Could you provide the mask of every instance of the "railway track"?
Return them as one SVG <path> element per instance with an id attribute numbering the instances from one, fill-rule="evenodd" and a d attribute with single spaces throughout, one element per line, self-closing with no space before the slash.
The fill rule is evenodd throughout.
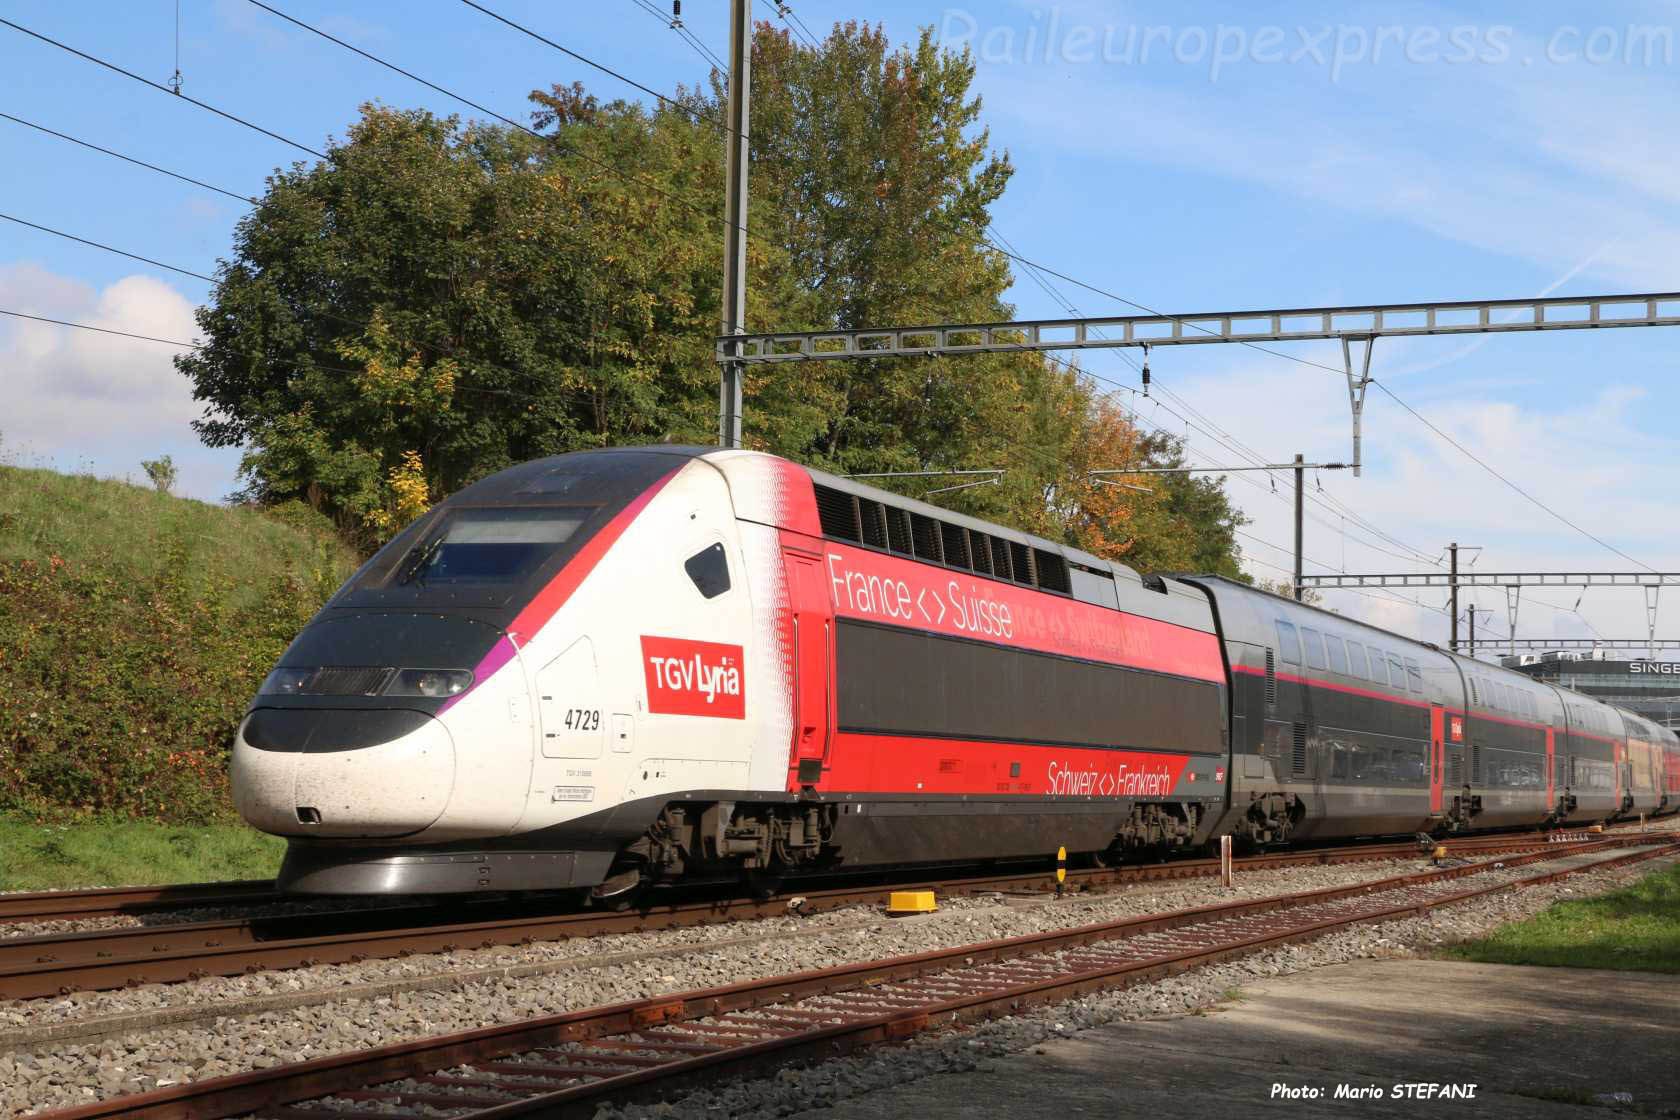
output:
<path id="1" fill-rule="evenodd" d="M 495 903 L 454 903 L 256 919 L 245 918 L 0 939 L 0 999 L 27 999 L 267 970 L 350 963 L 407 954 L 445 952 L 734 921 L 883 903 L 892 890 L 931 888 L 945 895 L 1042 892 L 1057 887 L 1053 870 L 944 880 L 844 886 L 757 899 L 731 898 L 668 903 L 642 910 L 553 913 Z M 1092 891 L 1145 882 L 1217 876 L 1220 861 L 1203 859 L 1069 872 L 1066 890 Z M 1419 845 L 1408 842 L 1262 854 L 1235 861 L 1239 871 L 1417 857 Z M 1470 838 L 1449 843 L 1449 853 L 1463 856 L 1580 845 L 1584 839 L 1557 844 L 1540 834 Z M 463 910 L 484 914 L 482 919 L 462 921 Z"/>
<path id="2" fill-rule="evenodd" d="M 243 880 L 184 885 L 140 886 L 0 894 L 0 923 L 18 923 L 134 915 L 194 907 L 231 905 L 252 906 L 284 900 L 270 880 Z"/>
<path id="3" fill-rule="evenodd" d="M 702 1080 L 762 1071 L 794 1061 L 832 1057 L 868 1045 L 897 1041 L 943 1025 L 1001 1015 L 1097 990 L 1117 988 L 1359 924 L 1406 917 L 1482 896 L 1680 852 L 1673 837 L 1624 836 L 1545 848 L 1523 855 L 1261 900 L 1246 900 L 675 994 L 373 1049 L 167 1088 L 48 1114 L 53 1120 L 98 1120 L 118 1116 L 204 1120 L 249 1114 L 264 1120 L 448 1116 L 462 1120 L 589 1116 L 603 1103 L 656 1095 Z M 1488 871 L 1554 860 L 1584 852 L 1606 857 L 1530 876 L 1465 886 L 1457 880 Z"/>

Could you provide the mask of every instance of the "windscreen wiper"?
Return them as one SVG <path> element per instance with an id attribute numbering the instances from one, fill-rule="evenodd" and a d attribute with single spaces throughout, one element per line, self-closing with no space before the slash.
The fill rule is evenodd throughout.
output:
<path id="1" fill-rule="evenodd" d="M 415 558 L 403 568 L 397 579 L 398 585 L 405 585 L 416 579 L 431 563 L 441 549 L 447 535 L 447 531 L 440 531 L 429 540 L 417 546 L 411 553 Z"/>

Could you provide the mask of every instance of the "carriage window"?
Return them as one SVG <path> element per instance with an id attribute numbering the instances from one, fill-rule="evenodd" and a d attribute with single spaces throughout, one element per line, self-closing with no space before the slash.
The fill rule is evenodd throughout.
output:
<path id="1" fill-rule="evenodd" d="M 1407 658 L 1405 664 L 1408 679 L 1412 690 L 1421 694 L 1424 690 L 1423 681 L 1419 664 L 1415 659 Z"/>
<path id="2" fill-rule="evenodd" d="M 1360 643 L 1349 639 L 1346 644 L 1350 665 L 1350 674 L 1358 678 L 1369 679 L 1371 674 L 1366 659 L 1365 647 Z"/>
<path id="3" fill-rule="evenodd" d="M 685 571 L 704 598 L 711 599 L 728 591 L 731 585 L 726 555 L 722 543 L 714 543 L 686 560 L 684 564 Z"/>
<path id="4" fill-rule="evenodd" d="M 1327 660 L 1331 670 L 1344 675 L 1348 674 L 1348 662 L 1343 640 L 1339 637 L 1328 634 L 1325 638 Z"/>
<path id="5" fill-rule="evenodd" d="M 1286 663 L 1299 665 L 1301 661 L 1301 655 L 1300 644 L 1295 627 L 1289 623 L 1278 619 L 1276 626 L 1281 660 Z"/>
<path id="6" fill-rule="evenodd" d="M 1377 684 L 1386 684 L 1386 670 L 1382 652 L 1379 648 L 1372 646 L 1367 646 L 1368 662 L 1368 679 Z"/>
<path id="7" fill-rule="evenodd" d="M 1405 671 L 1399 656 L 1390 651 L 1386 653 L 1389 668 L 1390 684 L 1397 690 L 1405 691 L 1406 685 Z"/>
<path id="8" fill-rule="evenodd" d="M 1387 673 L 1384 651 L 1377 647 L 1371 645 L 1368 649 L 1369 655 L 1370 679 L 1375 683 L 1384 685 L 1389 683 Z"/>
<path id="9" fill-rule="evenodd" d="M 1300 632 L 1307 666 L 1314 669 L 1323 670 L 1326 666 L 1322 637 L 1319 632 L 1311 628 L 1303 628 Z"/>

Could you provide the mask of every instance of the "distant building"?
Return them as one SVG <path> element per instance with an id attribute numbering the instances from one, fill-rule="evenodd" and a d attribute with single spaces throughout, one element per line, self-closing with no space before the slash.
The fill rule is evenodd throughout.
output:
<path id="1" fill-rule="evenodd" d="M 1501 659 L 1506 666 L 1545 682 L 1576 690 L 1601 701 L 1627 709 L 1668 727 L 1680 728 L 1680 662 L 1642 659 L 1627 661 L 1608 660 L 1608 651 L 1594 650 L 1589 652 L 1552 652 Z"/>

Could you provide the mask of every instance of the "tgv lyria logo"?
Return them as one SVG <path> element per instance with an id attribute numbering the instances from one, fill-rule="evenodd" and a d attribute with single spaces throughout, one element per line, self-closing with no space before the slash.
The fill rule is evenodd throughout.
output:
<path id="1" fill-rule="evenodd" d="M 641 641 L 649 709 L 653 713 L 744 719 L 744 673 L 742 646 L 674 638 L 642 636 Z"/>

